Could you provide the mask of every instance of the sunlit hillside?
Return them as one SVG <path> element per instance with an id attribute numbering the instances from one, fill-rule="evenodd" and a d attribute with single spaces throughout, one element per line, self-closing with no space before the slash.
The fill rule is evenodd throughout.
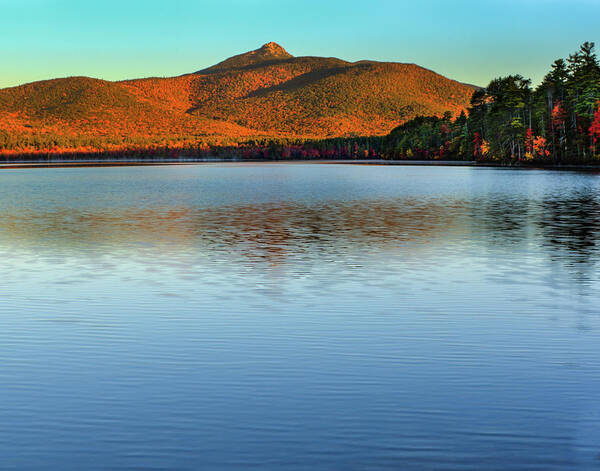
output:
<path id="1" fill-rule="evenodd" d="M 172 78 L 151 78 L 114 82 L 82 77 L 74 77 L 38 82 L 0 90 L 0 150 L 33 152 L 66 149 L 111 149 L 166 145 L 229 143 L 255 138 L 313 138 L 384 135 L 398 125 L 418 115 L 441 115 L 448 110 L 456 115 L 467 107 L 474 88 L 446 78 L 416 65 L 365 61 L 350 63 L 335 58 L 293 57 L 278 44 L 268 43 L 260 49 L 233 57 L 203 71 Z"/>

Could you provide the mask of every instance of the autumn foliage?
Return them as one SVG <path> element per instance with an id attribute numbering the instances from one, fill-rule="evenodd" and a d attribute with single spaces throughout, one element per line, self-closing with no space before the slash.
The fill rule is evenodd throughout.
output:
<path id="1" fill-rule="evenodd" d="M 385 135 L 398 125 L 419 115 L 442 115 L 446 110 L 458 114 L 467 107 L 474 88 L 451 80 L 412 64 L 382 63 L 365 61 L 353 63 L 331 58 L 293 57 L 277 44 L 270 43 L 257 50 L 228 59 L 208 69 L 178 77 L 145 79 L 111 82 L 84 77 L 74 77 L 37 82 L 0 90 L 0 153 L 7 155 L 27 154 L 80 153 L 152 151 L 158 149 L 200 149 L 212 146 L 238 146 L 250 142 L 303 142 L 331 138 Z"/>
<path id="2" fill-rule="evenodd" d="M 467 113 L 454 117 L 449 114 L 443 117 L 416 118 L 394 129 L 386 139 L 382 149 L 382 154 L 394 159 L 408 159 L 412 158 L 474 160 L 485 162 L 555 164 L 599 164 L 598 144 L 600 137 L 600 67 L 592 43 L 585 43 L 565 61 L 561 59 L 554 62 L 551 70 L 536 88 L 532 88 L 530 81 L 519 75 L 513 75 L 492 80 L 487 87 L 474 91 Z"/>

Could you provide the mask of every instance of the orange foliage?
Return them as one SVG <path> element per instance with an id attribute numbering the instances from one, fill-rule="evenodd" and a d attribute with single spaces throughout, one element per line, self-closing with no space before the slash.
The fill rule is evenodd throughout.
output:
<path id="1" fill-rule="evenodd" d="M 14 151 L 47 153 L 59 149 L 85 149 L 108 150 L 225 143 L 229 144 L 253 138 L 316 139 L 332 137 L 371 136 L 385 135 L 398 125 L 418 115 L 441 115 L 448 110 L 457 115 L 468 106 L 473 87 L 456 82 L 412 64 L 382 63 L 364 61 L 353 63 L 331 58 L 304 57 L 294 58 L 276 44 L 270 43 L 257 50 L 236 56 L 201 72 L 170 78 L 152 78 L 114 82 L 79 77 L 51 80 L 0 90 L 0 152 Z"/>

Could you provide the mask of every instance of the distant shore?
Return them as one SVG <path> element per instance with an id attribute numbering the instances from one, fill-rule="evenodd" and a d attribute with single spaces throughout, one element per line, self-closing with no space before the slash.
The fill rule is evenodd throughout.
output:
<path id="1" fill-rule="evenodd" d="M 283 160 L 261 159 L 184 159 L 146 159 L 64 159 L 9 161 L 0 163 L 0 168 L 36 168 L 59 167 L 83 167 L 106 166 L 145 166 L 172 165 L 186 165 L 220 163 L 275 163 L 298 164 L 308 163 L 321 164 L 346 164 L 369 165 L 420 165 L 443 166 L 470 166 L 481 165 L 474 161 L 411 160 L 358 159 L 297 159 Z"/>
<path id="2" fill-rule="evenodd" d="M 236 164 L 253 163 L 276 164 L 335 164 L 368 165 L 413 166 L 440 166 L 463 167 L 491 167 L 521 169 L 588 170 L 600 170 L 600 165 L 579 165 L 567 164 L 542 166 L 544 165 L 512 165 L 489 162 L 440 160 L 396 160 L 374 159 L 304 159 L 282 160 L 260 159 L 233 159 L 217 158 L 213 159 L 157 158 L 130 159 L 65 159 L 9 161 L 1 162 L 0 169 L 39 168 L 62 168 L 95 167 L 144 166 L 190 165 L 227 163 Z"/>

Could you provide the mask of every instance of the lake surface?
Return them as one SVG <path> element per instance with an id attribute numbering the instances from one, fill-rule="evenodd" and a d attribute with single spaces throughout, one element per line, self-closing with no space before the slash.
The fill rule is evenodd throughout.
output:
<path id="1" fill-rule="evenodd" d="M 600 174 L 505 169 L 288 164 L 212 164 L 190 166 L 40 169 L 4 169 L 0 173 L 0 469 L 5 470 L 455 470 L 600 470 Z"/>

